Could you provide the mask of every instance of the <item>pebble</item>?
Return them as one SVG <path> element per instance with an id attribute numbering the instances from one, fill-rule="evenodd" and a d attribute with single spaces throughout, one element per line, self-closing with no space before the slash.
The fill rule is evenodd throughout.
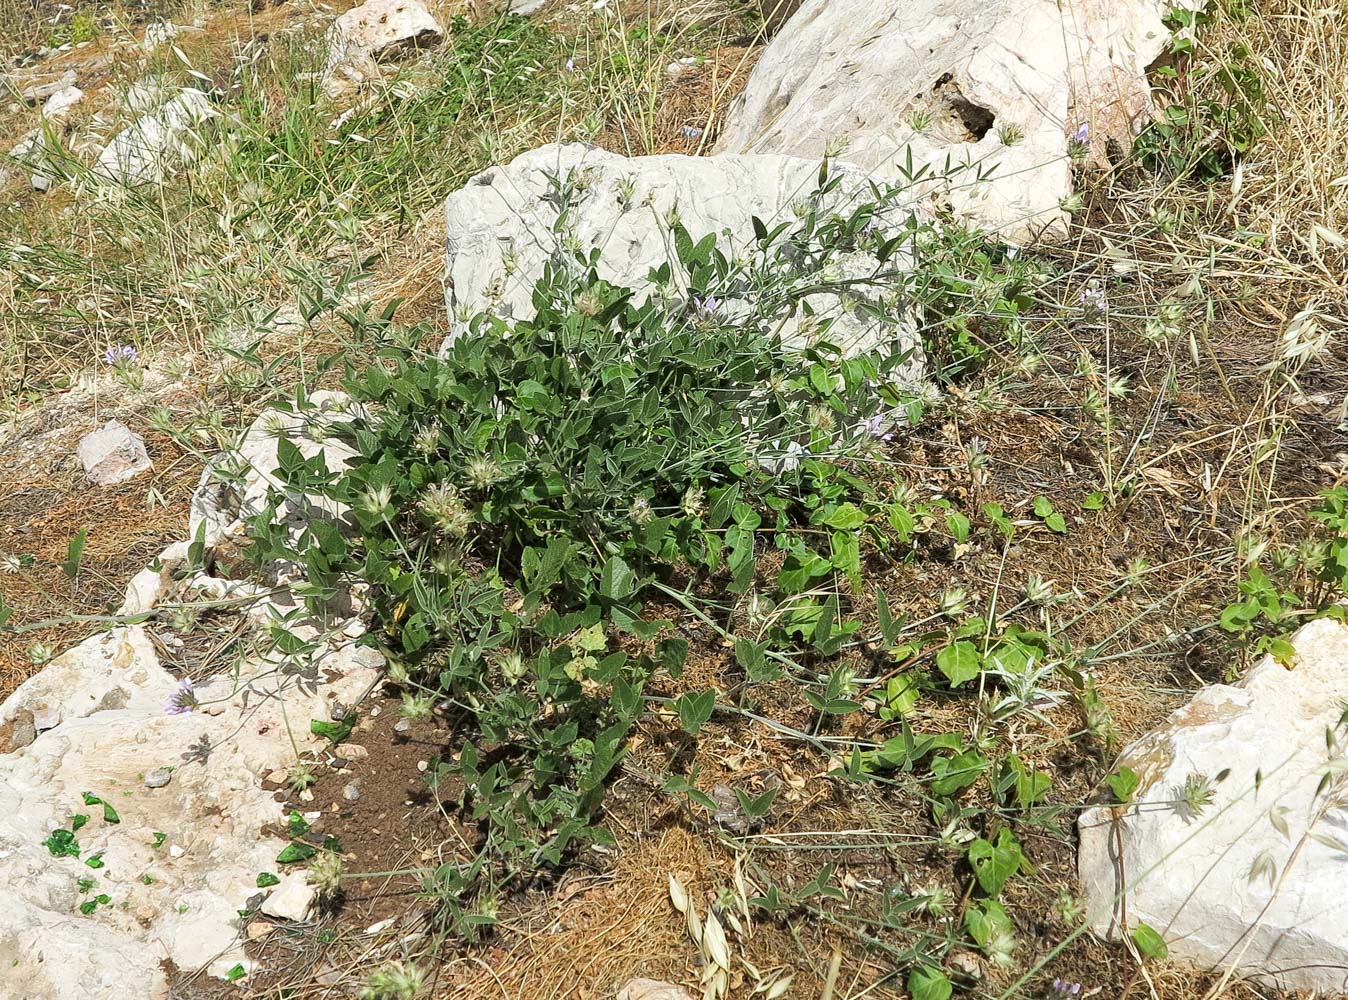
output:
<path id="1" fill-rule="evenodd" d="M 380 715 L 381 711 L 380 707 L 375 706 L 370 709 L 369 715 L 372 717 L 377 717 Z"/>
<path id="2" fill-rule="evenodd" d="M 417 764 L 418 771 L 423 772 L 427 771 L 428 767 L 428 761 L 424 760 L 420 760 Z"/>
<path id="3" fill-rule="evenodd" d="M 399 720 L 393 727 L 395 732 L 401 733 L 405 733 L 409 731 L 411 727 L 411 724 L 409 719 L 404 718 Z"/>
<path id="4" fill-rule="evenodd" d="M 352 762 L 365 759 L 369 756 L 369 752 L 367 748 L 361 745 L 355 744 L 348 744 L 343 747 L 343 754 L 347 761 Z"/>
<path id="5" fill-rule="evenodd" d="M 266 937 L 271 933 L 274 925 L 266 921 L 252 921 L 247 926 L 246 932 L 248 940 L 252 941 L 256 941 Z"/>
<path id="6" fill-rule="evenodd" d="M 343 798 L 350 802 L 357 801 L 360 797 L 360 790 L 357 783 L 353 782 L 347 784 L 343 790 Z"/>
<path id="7" fill-rule="evenodd" d="M 144 783 L 147 788 L 155 789 L 167 786 L 171 780 L 171 772 L 166 768 L 159 768 L 147 773 L 144 779 Z"/>
<path id="8" fill-rule="evenodd" d="M 186 851 L 184 848 L 175 844 L 169 846 L 169 853 L 171 857 L 177 859 L 185 855 Z"/>

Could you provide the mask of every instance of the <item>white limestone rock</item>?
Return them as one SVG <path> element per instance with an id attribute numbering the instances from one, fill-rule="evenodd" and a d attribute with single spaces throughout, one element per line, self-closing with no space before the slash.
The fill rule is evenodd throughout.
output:
<path id="1" fill-rule="evenodd" d="M 113 138 L 97 157 L 95 174 L 108 181 L 126 186 L 136 186 L 162 182 L 184 163 L 194 159 L 204 142 L 203 127 L 218 115 L 203 91 L 184 87 L 177 95 L 145 114 Z"/>
<path id="2" fill-rule="evenodd" d="M 857 0 L 805 0 L 766 49 L 730 112 L 715 151 L 723 153 L 767 152 L 817 157 L 830 141 L 846 141 L 846 158 L 867 167 L 902 165 L 910 150 L 914 166 L 950 175 L 943 182 L 924 186 L 970 222 L 1017 240 L 1033 233 L 1062 234 L 1066 223 L 1058 202 L 1072 192 L 1068 139 L 1085 124 L 1092 156 L 1102 160 L 1111 141 L 1128 151 L 1132 133 L 1154 113 L 1145 70 L 1162 52 L 1170 35 L 1160 19 L 1173 6 L 1202 6 L 1198 0 L 1095 0 L 1066 4 L 1053 0 L 916 0 L 899 4 Z"/>
<path id="3" fill-rule="evenodd" d="M 103 486 L 119 484 L 151 468 L 151 462 L 142 439 L 118 420 L 108 420 L 104 426 L 83 436 L 77 446 L 77 454 L 90 480 L 97 485 Z"/>
<path id="4" fill-rule="evenodd" d="M 336 97 L 362 83 L 383 78 L 379 63 L 413 49 L 425 48 L 440 43 L 444 33 L 441 26 L 419 0 L 367 0 L 362 4 L 349 10 L 335 20 L 328 33 L 329 52 L 323 75 L 324 86 L 329 95 Z"/>
<path id="5" fill-rule="evenodd" d="M 305 873 L 301 872 L 282 876 L 279 884 L 273 888 L 260 908 L 263 913 L 281 920 L 298 921 L 304 920 L 315 898 L 316 889 L 306 881 Z"/>
<path id="6" fill-rule="evenodd" d="M 309 667 L 260 658 L 243 663 L 238 688 L 226 674 L 196 686 L 201 702 L 216 701 L 223 711 L 166 714 L 164 704 L 176 685 L 137 626 L 87 640 L 24 684 L 0 708 L 0 719 L 15 717 L 24 707 L 57 705 L 64 711 L 59 721 L 27 745 L 0 756 L 0 927 L 0 995 L 35 1000 L 165 998 L 169 991 L 159 962 L 168 957 L 180 968 L 221 976 L 244 958 L 237 914 L 257 893 L 257 873 L 273 870 L 286 841 L 259 832 L 282 819 L 282 809 L 262 786 L 263 777 L 293 763 L 292 730 L 302 752 L 322 742 L 295 721 L 325 717 L 331 699 L 353 704 L 378 676 L 370 651 L 347 644 L 328 648 Z M 312 896 L 300 873 L 290 873 L 271 899 L 271 909 L 288 919 L 301 919 Z M 67 826 L 77 811 L 92 817 L 76 834 L 82 857 L 53 857 L 42 842 L 50 831 Z M 76 880 L 91 873 L 81 860 L 102 851 L 97 888 L 114 900 L 86 917 Z M 121 816 L 117 824 L 105 822 L 99 807 L 84 804 L 86 790 L 107 799 Z M 172 783 L 153 789 L 144 787 L 148 772 L 172 764 Z M 96 697 L 115 678 L 116 698 Z M 168 834 L 165 845 L 155 848 L 156 832 Z"/>
<path id="7" fill-rule="evenodd" d="M 23 101 L 32 104 L 43 102 L 54 94 L 65 89 L 73 87 L 77 80 L 77 76 L 74 70 L 68 70 L 57 76 L 37 80 L 20 88 L 20 96 Z"/>
<path id="8" fill-rule="evenodd" d="M 275 474 L 279 468 L 278 441 L 283 437 L 293 442 L 305 459 L 321 454 L 330 471 L 344 469 L 357 452 L 349 446 L 332 438 L 326 428 L 331 421 L 345 419 L 349 414 L 350 399 L 344 393 L 321 390 L 308 396 L 310 407 L 300 414 L 273 409 L 262 412 L 245 433 L 238 446 L 203 471 L 201 481 L 190 502 L 189 535 L 194 540 L 200 535 L 208 546 L 242 533 L 245 519 L 264 508 L 269 489 L 284 489 L 281 481 Z M 343 508 L 327 499 L 292 496 L 277 514 L 281 520 L 320 512 L 326 516 L 340 516 Z"/>
<path id="9" fill-rule="evenodd" d="M 648 281 L 650 270 L 673 260 L 675 292 L 687 294 L 686 278 L 677 262 L 667 219 L 675 213 L 694 241 L 714 233 L 725 256 L 752 251 L 756 242 L 751 219 L 758 216 L 770 230 L 782 221 L 793 221 L 793 207 L 816 192 L 820 161 L 773 155 L 698 157 L 664 155 L 629 158 L 577 144 L 544 146 L 479 174 L 446 200 L 448 280 L 447 302 L 451 316 L 451 339 L 466 332 L 470 319 L 480 311 L 518 320 L 532 317 L 532 292 L 546 265 L 574 259 L 560 245 L 554 227 L 559 217 L 559 197 L 551 178 L 567 178 L 572 191 L 566 239 L 586 252 L 598 247 L 600 278 L 635 290 L 639 302 L 655 292 Z M 922 369 L 920 341 L 911 325 L 881 322 L 861 308 L 866 286 L 859 282 L 847 298 L 830 292 L 804 296 L 819 320 L 833 319 L 827 338 L 852 353 L 874 350 L 911 354 L 902 376 L 917 381 Z M 874 201 L 869 177 L 858 171 L 839 166 L 844 182 L 826 197 L 823 214 Z M 861 279 L 880 269 L 875 257 L 856 251 L 836 261 L 837 277 Z M 807 346 L 817 326 L 797 313 L 782 326 L 782 341 L 793 348 Z M 743 293 L 714 292 L 729 315 L 744 311 Z M 897 255 L 884 266 L 903 269 L 909 261 Z M 912 210 L 900 205 L 889 211 L 905 221 Z M 800 275 L 801 282 L 813 284 L 819 275 Z"/>
<path id="10" fill-rule="evenodd" d="M 1201 690 L 1163 726 L 1124 750 L 1118 765 L 1133 769 L 1142 779 L 1130 805 L 1091 807 L 1080 816 L 1079 870 L 1094 931 L 1117 939 L 1125 912 L 1129 931 L 1143 921 L 1164 935 L 1172 958 L 1201 967 L 1236 967 L 1238 973 L 1284 989 L 1317 990 L 1336 996 L 1348 992 L 1348 897 L 1343 893 L 1341 875 L 1348 852 L 1348 733 L 1342 722 L 1348 700 L 1348 627 L 1329 619 L 1304 625 L 1291 639 L 1296 652 L 1290 669 L 1267 656 L 1239 686 L 1215 685 Z M 1211 793 L 1211 801 L 1196 813 L 1186 805 L 1185 785 Z"/>

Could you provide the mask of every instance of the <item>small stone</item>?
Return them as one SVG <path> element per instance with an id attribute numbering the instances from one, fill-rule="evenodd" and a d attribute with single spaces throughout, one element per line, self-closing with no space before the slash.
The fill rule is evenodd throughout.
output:
<path id="1" fill-rule="evenodd" d="M 76 73 L 72 70 L 55 79 L 40 83 L 36 83 L 22 89 L 19 96 L 28 103 L 36 103 L 44 100 L 54 94 L 73 86 L 77 78 Z"/>
<path id="2" fill-rule="evenodd" d="M 348 708 L 340 703 L 335 701 L 330 710 L 330 720 L 336 722 L 340 722 L 344 720 L 348 712 Z"/>
<path id="3" fill-rule="evenodd" d="M 344 757 L 339 756 L 333 758 L 331 762 L 332 767 L 337 770 L 343 770 L 350 765 L 350 760 Z"/>
<path id="4" fill-rule="evenodd" d="M 183 857 L 187 851 L 184 848 L 175 844 L 169 846 L 169 853 L 171 857 L 175 859 Z"/>
<path id="5" fill-rule="evenodd" d="M 137 921 L 146 926 L 158 915 L 158 911 L 152 906 L 148 904 L 142 904 L 135 909 L 134 914 Z"/>
<path id="6" fill-rule="evenodd" d="M 37 733 L 33 713 L 22 708 L 8 726 L 7 740 L 4 731 L 6 726 L 0 725 L 0 753 L 12 752 L 30 745 L 35 740 Z"/>
<path id="7" fill-rule="evenodd" d="M 304 789 L 299 794 L 300 801 L 311 802 L 315 799 L 312 791 L 308 789 Z"/>
<path id="8" fill-rule="evenodd" d="M 203 706 L 202 711 L 206 716 L 216 717 L 222 715 L 225 711 L 225 705 L 216 703 Z"/>
<path id="9" fill-rule="evenodd" d="M 164 787 L 170 783 L 172 775 L 170 771 L 166 768 L 158 768 L 146 774 L 144 783 L 147 788 L 156 789 Z"/>
<path id="10" fill-rule="evenodd" d="M 343 746 L 343 754 L 349 763 L 365 759 L 369 756 L 369 752 L 367 748 L 358 744 L 347 744 Z"/>
<path id="11" fill-rule="evenodd" d="M 393 728 L 395 732 L 401 733 L 405 733 L 409 731 L 411 727 L 410 719 L 403 718 L 396 722 Z"/>
<path id="12" fill-rule="evenodd" d="M 417 768 L 419 772 L 423 772 L 427 771 L 429 765 L 427 761 L 422 760 L 417 762 Z"/>
<path id="13" fill-rule="evenodd" d="M 114 485 L 125 481 L 151 468 L 151 463 L 142 439 L 116 419 L 109 421 L 100 429 L 85 435 L 77 445 L 77 454 L 90 480 L 98 486 Z"/>
<path id="14" fill-rule="evenodd" d="M 378 717 L 381 713 L 381 709 L 377 706 L 375 706 L 370 709 L 369 715 L 372 717 Z"/>
<path id="15" fill-rule="evenodd" d="M 257 941 L 266 937 L 272 932 L 274 925 L 267 921 L 259 921 L 251 921 L 247 926 L 246 933 L 248 940 L 253 941 Z"/>
<path id="16" fill-rule="evenodd" d="M 304 919 L 312 903 L 316 891 L 314 887 L 308 884 L 302 874 L 286 876 L 261 905 L 261 911 L 266 914 L 284 920 L 299 921 Z"/>
<path id="17" fill-rule="evenodd" d="M 357 782 L 347 783 L 343 790 L 343 798 L 349 802 L 356 802 L 360 797 L 360 790 Z"/>

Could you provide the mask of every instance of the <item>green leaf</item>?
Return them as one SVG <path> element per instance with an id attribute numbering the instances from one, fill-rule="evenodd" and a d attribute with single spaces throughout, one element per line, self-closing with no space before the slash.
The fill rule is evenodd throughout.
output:
<path id="1" fill-rule="evenodd" d="M 845 503 L 835 508 L 822 522 L 830 527 L 845 530 L 856 530 L 866 523 L 866 515 L 854 503 Z"/>
<path id="2" fill-rule="evenodd" d="M 276 860 L 277 864 L 292 864 L 306 860 L 314 856 L 318 850 L 315 846 L 301 842 L 292 842 L 278 854 Z"/>
<path id="3" fill-rule="evenodd" d="M 1131 932 L 1132 941 L 1143 958 L 1153 960 L 1165 960 L 1168 956 L 1168 947 L 1162 936 L 1155 929 L 1142 921 Z"/>
<path id="4" fill-rule="evenodd" d="M 917 966 L 910 972 L 907 982 L 907 988 L 913 1000 L 949 1000 L 953 993 L 953 986 L 945 974 L 938 969 L 928 966 Z"/>
<path id="5" fill-rule="evenodd" d="M 1015 529 L 1010 518 L 1000 504 L 990 502 L 984 505 L 983 510 L 989 520 L 1006 539 L 1013 537 Z"/>
<path id="6" fill-rule="evenodd" d="M 955 687 L 978 676 L 981 668 L 981 658 L 975 646 L 967 640 L 960 640 L 938 651 L 936 658 L 938 669 L 946 676 L 951 686 Z"/>
<path id="7" fill-rule="evenodd" d="M 1107 779 L 1107 783 L 1118 802 L 1127 804 L 1131 802 L 1136 791 L 1140 784 L 1140 776 L 1128 766 L 1119 766 Z"/>
<path id="8" fill-rule="evenodd" d="M 153 836 L 152 847 L 157 849 L 163 845 L 167 837 L 166 833 L 159 831 L 154 831 Z"/>
<path id="9" fill-rule="evenodd" d="M 695 736 L 700 733 L 702 727 L 711 717 L 715 702 L 715 691 L 711 689 L 698 693 L 686 693 L 680 696 L 675 703 L 681 726 L 688 733 Z"/>
<path id="10" fill-rule="evenodd" d="M 85 545 L 89 532 L 89 528 L 81 528 L 68 542 L 66 559 L 62 564 L 62 568 L 66 576 L 73 580 L 77 578 L 80 568 Z"/>
<path id="11" fill-rule="evenodd" d="M 350 736 L 356 723 L 357 715 L 354 711 L 348 711 L 342 720 L 336 722 L 317 720 L 311 720 L 310 731 L 314 735 L 328 739 L 334 745 L 340 744 Z"/>
<path id="12" fill-rule="evenodd" d="M 246 976 L 246 970 L 242 963 L 238 963 L 226 972 L 225 977 L 228 981 L 233 982 L 240 980 Z"/>
<path id="13" fill-rule="evenodd" d="M 975 840 L 968 849 L 967 855 L 979 885 L 988 896 L 996 898 L 1005 884 L 1020 868 L 1024 860 L 1022 850 L 1013 833 L 1008 828 L 1002 828 L 995 843 L 982 838 Z"/>
<path id="14" fill-rule="evenodd" d="M 1092 511 L 1097 511 L 1102 510 L 1105 504 L 1105 495 L 1100 491 L 1093 491 L 1085 497 L 1081 504 L 1082 509 Z"/>
<path id="15" fill-rule="evenodd" d="M 278 876 L 273 873 L 267 872 L 258 873 L 256 880 L 256 886 L 259 888 L 267 888 L 279 884 L 280 880 Z"/>
<path id="16" fill-rule="evenodd" d="M 625 560 L 615 554 L 606 562 L 600 576 L 599 587 L 601 596 L 611 601 L 622 601 L 631 596 L 636 590 L 637 576 Z"/>
<path id="17" fill-rule="evenodd" d="M 966 751 L 950 758 L 942 757 L 935 757 L 931 762 L 932 790 L 936 795 L 949 796 L 973 784 L 984 772 L 988 765 L 988 759 L 975 751 Z"/>
<path id="18" fill-rule="evenodd" d="M 73 832 L 65 829 L 58 829 L 52 831 L 43 843 L 48 849 L 51 855 L 55 857 L 80 857 L 80 848 Z"/>

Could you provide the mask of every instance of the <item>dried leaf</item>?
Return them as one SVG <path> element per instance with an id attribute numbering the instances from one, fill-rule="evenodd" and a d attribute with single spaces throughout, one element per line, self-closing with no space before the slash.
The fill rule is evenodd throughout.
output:
<path id="1" fill-rule="evenodd" d="M 686 889 L 674 874 L 670 873 L 668 877 L 669 885 L 669 893 L 671 901 L 676 910 L 682 914 L 687 914 L 690 904 L 690 900 Z"/>
<path id="2" fill-rule="evenodd" d="M 706 919 L 703 931 L 702 948 L 705 955 L 723 970 L 730 971 L 730 954 L 724 930 L 714 911 L 710 911 Z"/>

